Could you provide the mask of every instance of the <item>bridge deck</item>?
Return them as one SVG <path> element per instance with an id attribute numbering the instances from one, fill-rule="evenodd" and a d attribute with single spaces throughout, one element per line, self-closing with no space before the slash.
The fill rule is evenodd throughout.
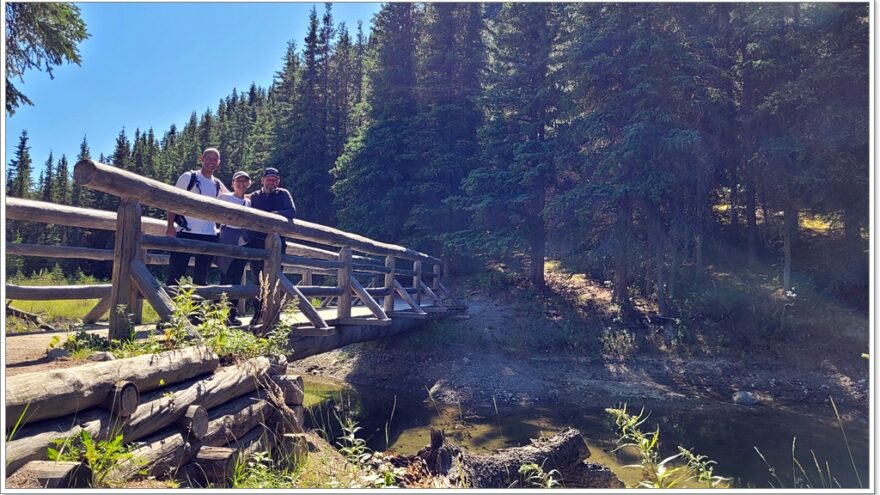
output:
<path id="1" fill-rule="evenodd" d="M 312 325 L 303 313 L 299 312 L 285 314 L 281 317 L 283 322 L 293 325 Z M 325 321 L 328 325 L 333 326 L 337 319 L 336 315 L 337 313 L 336 306 L 317 310 L 319 314 Z M 354 318 L 373 318 L 373 314 L 366 306 L 360 305 L 356 306 L 354 304 L 351 308 L 351 316 Z M 412 308 L 407 303 L 401 299 L 395 297 L 394 308 L 394 312 L 411 312 Z M 420 305 L 422 309 L 435 307 L 434 302 L 423 298 Z"/>

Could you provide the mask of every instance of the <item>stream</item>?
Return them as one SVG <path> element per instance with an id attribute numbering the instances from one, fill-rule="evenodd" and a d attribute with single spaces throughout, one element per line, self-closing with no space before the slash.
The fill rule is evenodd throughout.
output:
<path id="1" fill-rule="evenodd" d="M 842 411 L 843 431 L 830 404 L 816 405 L 811 409 L 778 409 L 765 406 L 736 406 L 732 404 L 721 411 L 717 408 L 665 409 L 654 406 L 641 429 L 646 432 L 660 428 L 660 458 L 677 453 L 676 446 L 680 445 L 716 461 L 715 474 L 731 478 L 731 486 L 742 488 L 815 488 L 830 487 L 857 488 L 869 485 L 869 423 L 867 414 L 857 411 Z M 637 453 L 633 448 L 617 449 L 617 438 L 613 423 L 604 408 L 615 404 L 589 408 L 556 405 L 552 407 L 522 406 L 489 407 L 484 410 L 465 409 L 436 403 L 426 391 L 418 397 L 396 395 L 384 389 L 331 382 L 317 377 L 305 376 L 307 400 L 306 422 L 309 428 L 323 430 L 332 440 L 343 435 L 337 418 L 348 414 L 357 422 L 359 438 L 365 439 L 370 449 L 411 456 L 429 443 L 430 428 L 442 428 L 449 439 L 471 452 L 489 452 L 494 449 L 526 445 L 531 438 L 552 434 L 568 426 L 580 429 L 592 454 L 589 460 L 607 465 L 629 486 L 639 482 L 639 469 L 624 467 L 639 461 Z M 639 413 L 639 404 L 628 404 L 628 412 Z M 775 467 L 775 478 L 771 473 L 769 466 Z M 793 439 L 795 443 L 794 463 L 792 453 Z"/>

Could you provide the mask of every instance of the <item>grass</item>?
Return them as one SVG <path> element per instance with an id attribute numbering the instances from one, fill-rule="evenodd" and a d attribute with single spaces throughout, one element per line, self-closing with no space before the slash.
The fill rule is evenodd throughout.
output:
<path id="1" fill-rule="evenodd" d="M 32 301 L 15 301 L 12 306 L 18 309 L 39 315 L 49 323 L 73 323 L 82 320 L 97 303 L 99 299 L 89 299 L 87 300 Z M 156 324 L 159 320 L 158 315 L 146 300 L 144 303 L 143 324 Z M 19 331 L 29 331 L 24 328 Z M 29 330 L 33 330 L 32 325 Z"/>

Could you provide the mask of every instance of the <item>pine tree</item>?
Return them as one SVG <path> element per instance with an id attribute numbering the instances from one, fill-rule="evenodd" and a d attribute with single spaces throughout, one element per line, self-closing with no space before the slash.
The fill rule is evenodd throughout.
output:
<path id="1" fill-rule="evenodd" d="M 57 166 L 57 171 L 55 175 L 54 195 L 52 199 L 52 202 L 60 204 L 69 204 L 71 195 L 70 168 L 66 155 L 62 155 Z"/>
<path id="2" fill-rule="evenodd" d="M 471 172 L 465 182 L 465 188 L 470 196 L 467 207 L 473 212 L 478 226 L 470 234 L 498 254 L 527 250 L 529 262 L 529 278 L 535 286 L 544 286 L 544 262 L 546 243 L 546 228 L 543 217 L 547 193 L 553 184 L 555 165 L 555 127 L 560 95 L 558 68 L 558 46 L 561 6 L 553 4 L 505 4 L 492 24 L 491 57 L 485 100 L 488 120 L 483 131 L 485 146 L 482 165 Z"/>
<path id="3" fill-rule="evenodd" d="M 289 146 L 279 146 L 275 161 L 285 183 L 289 185 L 298 209 L 298 215 L 307 220 L 325 224 L 333 224 L 332 197 L 330 190 L 331 178 L 329 174 L 328 151 L 328 137 L 325 131 L 325 109 L 324 104 L 322 42 L 316 10 L 313 8 L 310 14 L 308 31 L 302 56 L 302 70 L 297 82 L 296 99 L 293 105 L 291 127 L 280 134 L 290 136 Z"/>
<path id="4" fill-rule="evenodd" d="M 40 192 L 41 200 L 45 202 L 52 202 L 54 198 L 55 166 L 53 154 L 51 150 L 50 151 L 49 156 L 41 173 L 38 188 Z"/>
<path id="5" fill-rule="evenodd" d="M 346 146 L 333 171 L 336 181 L 332 189 L 336 196 L 337 216 L 342 228 L 376 238 L 394 240 L 401 238 L 405 220 L 413 204 L 409 185 L 412 172 L 419 166 L 419 155 L 413 152 L 417 134 L 413 126 L 416 113 L 416 71 L 415 48 L 416 39 L 415 8 L 412 4 L 391 3 L 384 6 L 374 19 L 369 77 L 370 90 L 367 96 L 368 112 L 366 121 Z"/>
<path id="6" fill-rule="evenodd" d="M 450 208 L 459 201 L 446 201 L 462 194 L 461 183 L 471 169 L 475 168 L 479 149 L 477 131 L 482 122 L 481 113 L 476 101 L 481 91 L 479 75 L 483 69 L 484 49 L 481 39 L 482 15 L 479 4 L 427 4 L 424 17 L 425 23 L 423 46 L 424 58 L 420 72 L 419 150 L 423 155 L 422 163 L 414 173 L 413 190 L 416 196 L 415 204 L 407 221 L 406 242 L 417 248 L 437 253 L 441 252 L 441 239 L 444 234 L 462 228 L 468 221 L 463 211 Z"/>
<path id="7" fill-rule="evenodd" d="M 28 144 L 28 135 L 26 130 L 23 130 L 14 154 L 14 158 L 10 163 L 7 169 L 7 194 L 11 196 L 25 199 L 31 197 L 32 181 L 32 163 L 30 155 L 30 148 Z"/>

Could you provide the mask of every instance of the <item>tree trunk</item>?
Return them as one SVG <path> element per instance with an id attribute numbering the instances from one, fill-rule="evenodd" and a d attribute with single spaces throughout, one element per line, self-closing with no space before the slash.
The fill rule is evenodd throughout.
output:
<path id="1" fill-rule="evenodd" d="M 738 203 L 738 193 L 739 181 L 737 167 L 735 162 L 731 161 L 730 172 L 731 176 L 730 181 L 729 210 L 729 216 L 731 224 L 731 232 L 734 239 L 738 238 L 739 233 L 738 229 L 739 225 L 739 220 L 737 207 Z"/>
<path id="2" fill-rule="evenodd" d="M 861 252 L 861 224 L 857 209 L 848 205 L 844 210 L 844 239 L 845 251 L 848 256 L 863 256 Z"/>
<path id="3" fill-rule="evenodd" d="M 629 306 L 627 290 L 628 286 L 628 279 L 627 268 L 628 262 L 627 258 L 628 244 L 631 211 L 628 199 L 624 198 L 619 201 L 617 208 L 617 217 L 614 232 L 615 241 L 614 252 L 613 302 L 620 305 L 623 309 Z"/>
<path id="4" fill-rule="evenodd" d="M 754 177 L 752 173 L 748 173 L 746 179 L 746 207 L 747 229 L 747 247 L 748 265 L 753 268 L 757 263 L 757 256 L 758 238 L 756 214 L 756 195 Z"/>
<path id="5" fill-rule="evenodd" d="M 796 238 L 798 226 L 797 208 L 793 205 L 789 203 L 784 210 L 784 245 L 783 249 L 784 253 L 783 282 L 783 291 L 789 291 L 791 288 L 792 258 L 793 244 Z"/>
<path id="6" fill-rule="evenodd" d="M 543 211 L 546 193 L 545 190 L 545 179 L 542 174 L 536 186 L 535 211 L 531 212 L 534 215 L 532 228 L 530 234 L 530 280 L 536 288 L 541 288 L 545 287 L 544 269 L 546 234 L 546 228 L 543 216 Z"/>

